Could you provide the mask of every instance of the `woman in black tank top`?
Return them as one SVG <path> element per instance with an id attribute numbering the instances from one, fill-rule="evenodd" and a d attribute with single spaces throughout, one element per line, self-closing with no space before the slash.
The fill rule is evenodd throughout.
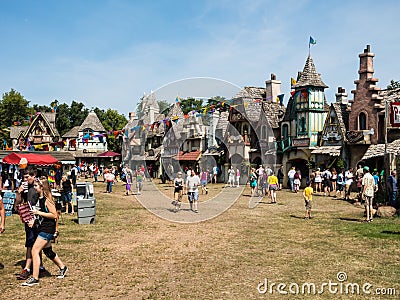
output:
<path id="1" fill-rule="evenodd" d="M 38 193 L 39 197 L 38 203 L 32 207 L 32 212 L 36 218 L 27 224 L 31 227 L 37 226 L 38 235 L 32 248 L 33 270 L 32 277 L 27 280 L 22 286 L 31 286 L 39 284 L 39 276 L 40 258 L 39 254 L 43 249 L 43 253 L 55 263 L 60 268 L 60 272 L 57 278 L 64 278 L 65 275 L 68 269 L 61 260 L 56 253 L 53 252 L 51 242 L 56 229 L 56 221 L 58 217 L 55 206 L 55 203 L 51 193 L 50 187 L 46 177 L 41 177 L 40 179 L 36 179 L 34 183 L 34 190 Z"/>

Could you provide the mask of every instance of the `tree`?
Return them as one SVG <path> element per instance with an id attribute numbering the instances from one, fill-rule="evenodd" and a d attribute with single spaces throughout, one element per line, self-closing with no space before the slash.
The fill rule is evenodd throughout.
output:
<path id="1" fill-rule="evenodd" d="M 397 91 L 400 87 L 400 81 L 397 81 L 391 80 L 390 84 L 387 86 L 388 94 L 389 96 L 395 93 L 397 93 Z"/>
<path id="2" fill-rule="evenodd" d="M 186 114 L 193 110 L 198 111 L 202 109 L 203 100 L 201 99 L 197 100 L 193 98 L 188 98 L 186 99 L 182 99 L 180 102 L 180 106 L 184 114 Z"/>
<path id="3" fill-rule="evenodd" d="M 56 127 L 61 137 L 70 130 L 72 129 L 72 125 L 70 117 L 70 109 L 68 105 L 64 103 L 58 105 L 57 111 L 56 122 Z"/>
<path id="4" fill-rule="evenodd" d="M 76 126 L 80 126 L 89 114 L 89 109 L 85 107 L 83 103 L 72 101 L 69 111 L 69 116 L 71 127 L 72 128 Z"/>
<path id="5" fill-rule="evenodd" d="M 21 94 L 13 89 L 8 93 L 3 94 L 3 98 L 0 102 L 0 120 L 1 128 L 9 127 L 10 126 L 17 125 L 17 122 L 21 122 L 25 120 L 31 114 L 31 110 L 29 107 L 29 101 L 24 98 Z"/>
<path id="6" fill-rule="evenodd" d="M 168 114 L 171 107 L 170 103 L 165 100 L 159 100 L 161 101 L 157 101 L 157 102 L 159 106 L 159 110 L 161 115 L 162 114 L 167 115 Z"/>
<path id="7" fill-rule="evenodd" d="M 51 112 L 52 110 L 52 108 L 48 106 L 44 105 L 33 104 L 35 105 L 32 106 L 33 113 L 40 112 Z"/>
<path id="8" fill-rule="evenodd" d="M 122 142 L 120 139 L 120 134 L 114 136 L 114 132 L 120 131 L 128 122 L 124 115 L 120 114 L 115 110 L 109 108 L 106 112 L 97 108 L 93 110 L 97 115 L 103 126 L 107 132 L 112 132 L 108 136 L 107 141 L 108 145 L 108 149 L 115 152 L 121 153 L 122 147 Z"/>
<path id="9" fill-rule="evenodd" d="M 400 88 L 400 81 L 397 81 L 391 80 L 390 84 L 387 87 L 388 90 L 392 90 Z"/>

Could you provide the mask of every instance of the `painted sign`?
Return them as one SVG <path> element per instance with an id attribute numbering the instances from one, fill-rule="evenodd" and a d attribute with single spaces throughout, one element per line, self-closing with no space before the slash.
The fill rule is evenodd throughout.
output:
<path id="1" fill-rule="evenodd" d="M 390 122 L 392 127 L 400 127 L 400 102 L 391 102 L 390 118 Z"/>
<path id="2" fill-rule="evenodd" d="M 360 142 L 364 140 L 364 133 L 361 131 L 347 131 L 346 133 L 346 137 L 350 144 L 351 143 L 356 143 Z"/>
<path id="3" fill-rule="evenodd" d="M 3 196 L 2 199 L 4 206 L 5 211 L 5 215 L 8 217 L 12 215 L 14 204 L 16 196 L 16 193 L 14 192 L 9 191 L 5 191 Z"/>
<path id="4" fill-rule="evenodd" d="M 310 138 L 302 138 L 298 139 L 293 139 L 292 142 L 292 146 L 295 147 L 306 147 L 310 146 Z"/>

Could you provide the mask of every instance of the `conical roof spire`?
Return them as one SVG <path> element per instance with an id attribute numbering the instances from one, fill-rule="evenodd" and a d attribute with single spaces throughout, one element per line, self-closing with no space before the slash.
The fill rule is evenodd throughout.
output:
<path id="1" fill-rule="evenodd" d="M 309 86 L 316 87 L 328 88 L 328 86 L 321 80 L 320 75 L 316 70 L 315 66 L 311 57 L 311 55 L 308 55 L 303 71 L 304 72 L 299 72 L 299 77 L 296 85 L 293 86 L 296 88 L 300 88 Z"/>

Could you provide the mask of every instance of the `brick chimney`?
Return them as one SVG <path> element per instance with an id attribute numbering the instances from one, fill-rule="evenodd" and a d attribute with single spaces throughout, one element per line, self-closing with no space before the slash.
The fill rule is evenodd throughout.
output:
<path id="1" fill-rule="evenodd" d="M 355 80 L 356 89 L 351 91 L 354 95 L 354 99 L 348 102 L 352 102 L 349 118 L 349 130 L 367 130 L 374 129 L 375 134 L 371 135 L 371 143 L 376 144 L 378 140 L 377 137 L 378 128 L 383 125 L 379 124 L 378 113 L 384 110 L 384 106 L 382 103 L 382 98 L 379 94 L 380 88 L 376 86 L 378 79 L 373 77 L 374 73 L 373 64 L 373 59 L 375 54 L 370 52 L 370 45 L 367 45 L 363 52 L 359 56 L 360 61 L 359 68 L 359 79 Z M 366 119 L 366 128 L 361 128 L 360 116 Z"/>
<path id="2" fill-rule="evenodd" d="M 277 80 L 276 79 L 276 75 L 272 73 L 271 74 L 271 79 L 266 81 L 265 83 L 266 85 L 266 101 L 273 102 L 275 102 L 277 98 L 277 96 L 281 94 L 281 81 Z"/>

